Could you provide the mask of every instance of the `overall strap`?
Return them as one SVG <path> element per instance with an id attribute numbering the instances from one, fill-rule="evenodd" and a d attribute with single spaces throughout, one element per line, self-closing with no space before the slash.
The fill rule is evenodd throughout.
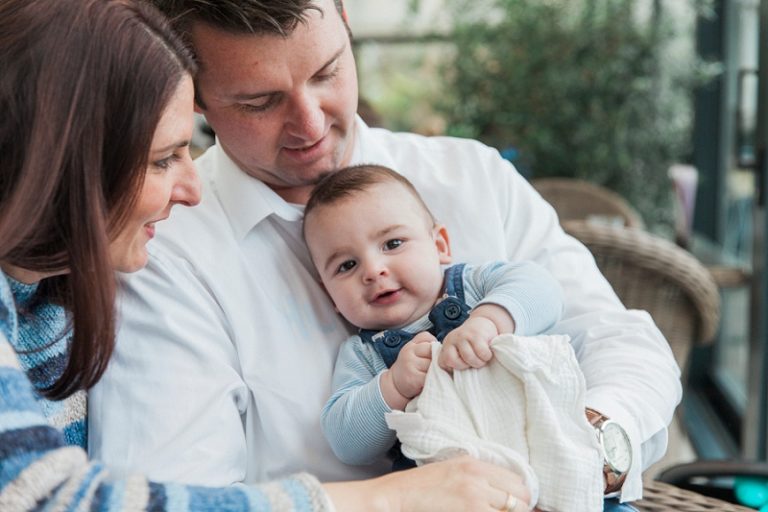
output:
<path id="1" fill-rule="evenodd" d="M 456 297 L 463 303 L 465 302 L 464 291 L 463 276 L 465 265 L 466 264 L 463 263 L 454 265 L 446 269 L 444 277 L 445 288 L 443 292 L 449 296 Z"/>
<path id="2" fill-rule="evenodd" d="M 359 335 L 364 343 L 370 343 L 377 352 L 382 358 L 388 369 L 392 366 L 397 359 L 400 349 L 415 336 L 415 333 L 410 333 L 403 330 L 394 329 L 379 331 L 360 329 Z"/>
<path id="3" fill-rule="evenodd" d="M 444 298 L 435 305 L 429 315 L 429 319 L 433 326 L 431 331 L 441 343 L 446 335 L 455 328 L 463 324 L 465 320 L 469 317 L 470 308 L 466 303 L 464 297 L 463 274 L 465 265 L 462 263 L 450 267 L 445 271 L 444 284 Z"/>
<path id="4" fill-rule="evenodd" d="M 429 319 L 432 325 L 428 331 L 436 337 L 440 343 L 449 332 L 462 324 L 469 316 L 470 307 L 464 301 L 463 273 L 465 264 L 457 264 L 446 269 L 444 280 L 444 298 L 437 303 L 429 314 Z M 400 349 L 416 335 L 401 329 L 391 329 L 379 331 L 360 329 L 359 335 L 364 343 L 370 343 L 382 358 L 389 369 L 397 359 Z"/>

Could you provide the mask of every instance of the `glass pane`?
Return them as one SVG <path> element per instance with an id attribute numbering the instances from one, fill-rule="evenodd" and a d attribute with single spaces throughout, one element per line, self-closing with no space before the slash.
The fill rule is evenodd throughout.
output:
<path id="1" fill-rule="evenodd" d="M 752 264 L 752 244 L 753 236 L 752 213 L 755 190 L 753 174 L 749 168 L 754 164 L 754 149 L 757 112 L 757 89 L 759 4 L 758 0 L 738 0 L 737 4 L 735 25 L 727 44 L 735 46 L 729 53 L 733 60 L 729 67 L 729 80 L 733 80 L 734 99 L 726 103 L 727 114 L 733 121 L 734 132 L 729 146 L 733 148 L 726 177 L 725 206 L 726 225 L 723 237 L 723 257 L 731 266 L 740 267 L 749 272 Z M 749 345 L 749 328 L 750 292 L 747 286 L 736 288 L 725 288 L 722 294 L 722 315 L 720 336 L 715 350 L 714 379 L 736 410 L 743 413 L 747 404 Z"/>

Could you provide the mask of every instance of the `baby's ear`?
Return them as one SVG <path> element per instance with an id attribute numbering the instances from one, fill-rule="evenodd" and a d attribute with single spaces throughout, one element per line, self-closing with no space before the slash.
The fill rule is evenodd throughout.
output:
<path id="1" fill-rule="evenodd" d="M 433 236 L 441 264 L 447 264 L 451 262 L 451 255 L 449 238 L 446 227 L 444 225 L 438 224 L 433 228 Z"/>

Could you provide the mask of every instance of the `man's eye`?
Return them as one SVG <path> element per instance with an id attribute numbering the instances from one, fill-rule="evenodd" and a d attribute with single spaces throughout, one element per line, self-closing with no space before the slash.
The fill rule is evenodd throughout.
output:
<path id="1" fill-rule="evenodd" d="M 317 75 L 315 77 L 316 80 L 321 82 L 325 81 L 329 81 L 333 79 L 337 76 L 339 71 L 338 66 L 334 66 L 333 69 Z"/>
<path id="2" fill-rule="evenodd" d="M 403 240 L 399 239 L 393 239 L 386 242 L 385 241 L 384 248 L 386 250 L 391 250 L 395 249 L 399 247 L 403 244 Z"/>
<path id="3" fill-rule="evenodd" d="M 270 95 L 262 98 L 251 103 L 238 103 L 237 108 L 242 111 L 247 113 L 260 112 L 267 110 L 277 102 L 277 99 L 275 95 Z"/>
<path id="4" fill-rule="evenodd" d="M 353 260 L 349 260 L 340 264 L 338 268 L 338 273 L 343 273 L 347 272 L 351 270 L 356 266 L 356 262 Z"/>

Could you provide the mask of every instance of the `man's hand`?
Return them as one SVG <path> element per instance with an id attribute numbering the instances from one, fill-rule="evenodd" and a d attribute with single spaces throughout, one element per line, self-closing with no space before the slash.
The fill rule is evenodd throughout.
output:
<path id="1" fill-rule="evenodd" d="M 391 409 L 403 410 L 406 404 L 422 391 L 431 359 L 432 350 L 430 342 L 437 340 L 434 336 L 425 331 L 418 334 L 409 342 L 402 347 L 395 362 L 390 369 L 383 373 L 380 382 L 383 397 Z"/>

